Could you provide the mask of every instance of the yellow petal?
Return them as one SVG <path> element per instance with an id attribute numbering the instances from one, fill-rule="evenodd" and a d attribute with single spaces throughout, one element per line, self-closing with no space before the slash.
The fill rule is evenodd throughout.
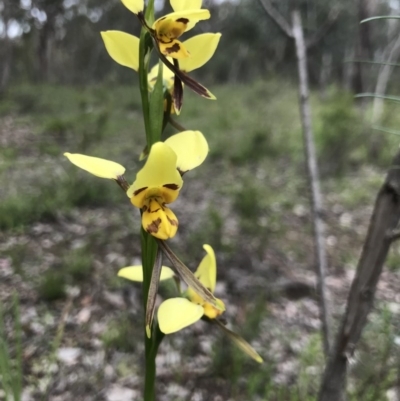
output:
<path id="1" fill-rule="evenodd" d="M 167 139 L 164 143 L 170 147 L 177 154 L 177 168 L 183 173 L 196 167 L 203 163 L 209 151 L 208 144 L 203 134 L 199 131 L 192 131 L 188 130 L 174 135 Z"/>
<path id="2" fill-rule="evenodd" d="M 78 167 L 94 175 L 102 178 L 113 179 L 118 179 L 118 177 L 124 174 L 125 170 L 123 166 L 115 162 L 104 159 L 88 156 L 80 154 L 72 154 L 67 152 L 63 154 L 69 159 L 69 161 Z"/>
<path id="3" fill-rule="evenodd" d="M 146 203 L 143 208 L 142 219 L 142 223 L 143 229 L 153 236 L 162 240 L 166 240 L 175 236 L 178 228 L 178 220 L 174 213 L 166 206 L 160 203 L 157 198 L 150 198 Z"/>
<path id="4" fill-rule="evenodd" d="M 220 33 L 206 33 L 204 34 L 197 35 L 183 42 L 183 44 L 187 51 L 189 52 L 190 56 L 186 58 L 182 58 L 179 62 L 179 67 L 182 71 L 189 72 L 198 68 L 199 68 L 209 61 L 209 60 L 214 54 L 219 42 L 221 35 Z"/>
<path id="5" fill-rule="evenodd" d="M 143 168 L 137 173 L 136 180 L 127 192 L 127 196 L 131 198 L 131 202 L 137 207 L 142 208 L 146 197 L 153 188 L 157 189 L 164 198 L 164 203 L 171 203 L 176 199 L 183 184 L 183 182 L 176 165 L 177 157 L 174 151 L 167 145 L 161 142 L 157 142 L 152 146 L 146 162 Z M 152 197 L 154 194 L 150 194 Z"/>
<path id="6" fill-rule="evenodd" d="M 143 282 L 143 273 L 142 266 L 140 265 L 134 265 L 136 266 L 131 266 L 125 267 L 119 270 L 118 275 L 120 277 L 125 278 L 132 281 L 139 282 Z M 175 275 L 172 269 L 166 266 L 162 266 L 161 274 L 160 277 L 160 281 L 163 281 L 171 278 Z"/>
<path id="7" fill-rule="evenodd" d="M 165 89 L 169 90 L 173 87 L 174 83 L 174 74 L 169 68 L 165 67 L 163 69 L 163 85 Z M 152 90 L 156 81 L 158 74 L 159 69 L 159 65 L 157 63 L 150 71 L 148 75 L 149 89 L 150 90 Z"/>
<path id="8" fill-rule="evenodd" d="M 165 16 L 158 19 L 153 24 L 152 28 L 156 30 L 157 36 L 165 42 L 169 40 L 166 39 L 172 39 L 177 38 L 184 32 L 186 32 L 193 28 L 199 20 L 205 20 L 210 18 L 210 14 L 209 10 L 203 9 L 195 9 L 193 10 L 183 10 L 165 15 Z"/>
<path id="9" fill-rule="evenodd" d="M 180 11 L 187 10 L 200 9 L 202 5 L 202 0 L 170 0 L 170 3 L 172 7 L 175 12 Z"/>
<path id="10" fill-rule="evenodd" d="M 172 298 L 163 302 L 158 309 L 158 319 L 160 330 L 166 334 L 170 334 L 180 330 L 198 321 L 203 315 L 203 308 L 199 305 L 194 304 L 185 298 Z"/>
<path id="11" fill-rule="evenodd" d="M 214 306 L 208 303 L 206 303 L 203 305 L 204 311 L 204 315 L 208 317 L 210 319 L 215 319 L 223 313 L 225 309 L 225 305 L 223 301 L 217 298 L 217 304 L 220 309 L 215 308 Z"/>
<path id="12" fill-rule="evenodd" d="M 204 286 L 214 292 L 216 283 L 216 278 L 217 270 L 216 259 L 214 251 L 210 245 L 204 243 L 203 248 L 207 253 L 202 260 L 199 265 L 195 273 L 195 275 Z"/>
<path id="13" fill-rule="evenodd" d="M 181 60 L 190 56 L 184 45 L 178 40 L 176 39 L 172 39 L 166 43 L 162 42 L 159 42 L 159 48 L 162 54 L 166 55 L 166 56 Z"/>
<path id="14" fill-rule="evenodd" d="M 142 11 L 144 10 L 144 1 L 142 0 L 121 0 L 125 7 L 131 11 L 132 13 L 137 14 Z"/>
<path id="15" fill-rule="evenodd" d="M 121 31 L 105 31 L 100 33 L 103 40 L 107 51 L 111 58 L 119 64 L 134 69 L 132 70 L 138 71 L 139 61 L 139 38 Z"/>

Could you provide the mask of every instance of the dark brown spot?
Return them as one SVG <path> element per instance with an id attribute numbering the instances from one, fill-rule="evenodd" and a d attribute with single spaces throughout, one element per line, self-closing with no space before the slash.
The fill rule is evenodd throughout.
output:
<path id="1" fill-rule="evenodd" d="M 149 187 L 144 187 L 139 189 L 135 191 L 134 191 L 133 195 L 136 196 L 142 192 L 143 191 L 147 189 Z"/>
<path id="2" fill-rule="evenodd" d="M 185 18 L 180 18 L 175 21 L 178 22 L 182 23 L 186 25 L 189 21 L 189 19 Z"/>
<path id="3" fill-rule="evenodd" d="M 168 54 L 175 53 L 175 52 L 179 52 L 180 48 L 180 45 L 177 43 L 174 44 L 174 45 L 170 47 L 166 47 L 165 50 Z"/>
<path id="4" fill-rule="evenodd" d="M 146 212 L 148 208 L 145 204 L 142 209 L 144 213 L 145 212 Z"/>
<path id="5" fill-rule="evenodd" d="M 161 223 L 161 218 L 158 218 L 158 219 L 152 222 L 151 224 L 147 225 L 146 231 L 151 234 L 157 233 L 159 231 L 159 227 Z"/>
<path id="6" fill-rule="evenodd" d="M 180 187 L 176 184 L 167 184 L 163 185 L 163 187 L 173 190 L 178 190 L 179 188 Z"/>
<path id="7" fill-rule="evenodd" d="M 176 220 L 170 219 L 167 215 L 167 218 L 169 222 L 172 226 L 176 226 L 177 227 L 178 225 L 178 221 Z"/>

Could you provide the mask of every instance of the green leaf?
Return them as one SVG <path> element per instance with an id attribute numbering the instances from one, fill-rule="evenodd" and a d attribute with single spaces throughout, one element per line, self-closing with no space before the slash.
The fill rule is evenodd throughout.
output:
<path id="1" fill-rule="evenodd" d="M 348 59 L 344 60 L 344 63 L 362 63 L 369 64 L 386 65 L 396 67 L 400 67 L 400 65 L 399 63 L 395 63 L 380 61 L 367 60 L 357 59 Z"/>
<path id="2" fill-rule="evenodd" d="M 355 95 L 355 98 L 360 98 L 369 97 L 378 98 L 386 100 L 388 100 L 396 102 L 400 102 L 400 97 L 396 96 L 389 96 L 372 93 L 363 93 Z"/>
<path id="3" fill-rule="evenodd" d="M 385 19 L 400 19 L 400 16 L 394 16 L 390 15 L 388 16 L 377 16 L 368 18 L 361 21 L 360 23 L 364 23 L 376 20 Z"/>
<path id="4" fill-rule="evenodd" d="M 158 74 L 157 79 L 152 92 L 150 96 L 150 136 L 150 146 L 161 139 L 161 134 L 163 126 L 164 110 L 164 100 L 163 77 L 163 64 L 160 59 L 159 64 L 159 70 Z"/>
<path id="5" fill-rule="evenodd" d="M 146 136 L 147 144 L 151 143 L 151 137 L 150 114 L 149 98 L 148 81 L 148 71 L 150 54 L 152 49 L 153 44 L 149 32 L 144 28 L 142 28 L 140 37 L 139 52 L 139 82 L 143 113 Z"/>
<path id="6" fill-rule="evenodd" d="M 155 20 L 154 16 L 155 14 L 154 4 L 154 0 L 149 0 L 146 8 L 145 15 L 146 20 L 149 26 L 152 26 Z"/>
<path id="7" fill-rule="evenodd" d="M 387 133 L 400 136 L 400 131 L 398 130 L 391 129 L 383 127 L 377 126 L 373 126 L 372 129 Z"/>

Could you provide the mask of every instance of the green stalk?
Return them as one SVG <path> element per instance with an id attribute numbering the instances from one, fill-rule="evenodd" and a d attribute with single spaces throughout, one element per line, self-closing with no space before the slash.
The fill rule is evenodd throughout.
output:
<path id="1" fill-rule="evenodd" d="M 147 28 L 142 28 L 140 39 L 139 54 L 139 71 L 140 89 L 146 135 L 147 149 L 150 151 L 153 144 L 160 141 L 163 125 L 164 107 L 163 90 L 162 63 L 160 62 L 158 78 L 150 95 L 148 85 L 148 74 L 150 55 L 153 48 L 153 44 L 151 36 Z M 150 339 L 147 335 L 146 330 L 146 322 L 144 324 L 145 358 L 146 362 L 145 373 L 144 396 L 144 401 L 155 401 L 156 357 L 159 345 L 163 337 L 158 327 L 155 330 L 152 322 L 150 329 Z M 144 315 L 147 316 L 146 310 L 153 269 L 157 254 L 158 246 L 155 238 L 149 234 L 142 227 L 141 232 L 142 261 L 143 275 L 143 301 Z M 149 0 L 145 12 L 145 18 L 147 26 L 151 26 L 154 21 L 154 0 Z"/>
<path id="2" fill-rule="evenodd" d="M 157 244 L 154 238 L 142 229 L 141 230 L 142 260 L 143 272 L 143 305 L 145 315 L 146 311 L 147 300 L 153 267 L 157 251 Z M 154 388 L 156 371 L 155 360 L 158 346 L 155 343 L 155 336 L 153 335 L 149 338 L 147 338 L 145 324 L 144 327 L 145 355 L 146 364 L 145 375 L 144 401 L 155 401 L 155 390 Z"/>

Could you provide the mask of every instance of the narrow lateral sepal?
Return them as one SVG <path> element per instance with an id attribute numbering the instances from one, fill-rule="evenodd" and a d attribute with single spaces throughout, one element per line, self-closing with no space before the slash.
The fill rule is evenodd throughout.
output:
<path id="1" fill-rule="evenodd" d="M 224 306 L 221 305 L 214 296 L 195 276 L 190 270 L 174 253 L 166 243 L 165 241 L 157 239 L 159 246 L 170 261 L 177 272 L 184 282 L 196 292 L 204 301 L 213 305 L 216 309 L 224 311 Z"/>
<path id="2" fill-rule="evenodd" d="M 247 341 L 242 337 L 236 333 L 228 329 L 222 322 L 217 319 L 207 320 L 213 322 L 240 348 L 240 349 L 249 356 L 257 362 L 259 363 L 263 363 L 263 359 L 261 357 Z"/>

